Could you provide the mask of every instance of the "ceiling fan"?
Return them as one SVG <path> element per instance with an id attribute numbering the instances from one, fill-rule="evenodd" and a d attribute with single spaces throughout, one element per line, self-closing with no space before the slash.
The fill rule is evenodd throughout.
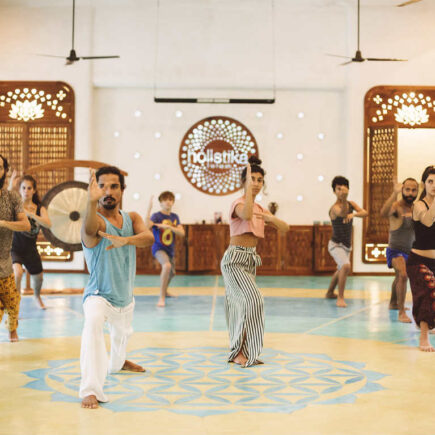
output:
<path id="1" fill-rule="evenodd" d="M 357 50 L 354 57 L 337 55 L 333 54 L 327 54 L 330 56 L 338 57 L 347 59 L 351 59 L 350 60 L 339 65 L 345 65 L 350 64 L 354 62 L 358 62 L 360 63 L 366 61 L 406 61 L 406 59 L 382 58 L 364 58 L 360 50 L 360 0 L 358 0 L 357 15 Z"/>
<path id="2" fill-rule="evenodd" d="M 396 6 L 401 7 L 406 6 L 408 5 L 422 1 L 423 0 L 411 0 L 407 1 Z"/>
<path id="3" fill-rule="evenodd" d="M 73 0 L 72 17 L 72 48 L 69 53 L 68 57 L 62 56 L 43 54 L 38 54 L 38 56 L 61 58 L 66 59 L 66 65 L 70 65 L 77 61 L 81 59 L 84 60 L 105 59 L 120 58 L 120 55 L 102 56 L 77 56 L 76 52 L 74 48 L 74 41 L 75 19 L 75 0 Z"/>

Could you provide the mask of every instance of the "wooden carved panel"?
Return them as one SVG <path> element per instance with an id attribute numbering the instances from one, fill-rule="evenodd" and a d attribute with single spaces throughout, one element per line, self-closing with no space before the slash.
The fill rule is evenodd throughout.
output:
<path id="1" fill-rule="evenodd" d="M 40 165 L 48 162 L 65 159 L 70 156 L 70 138 L 72 137 L 71 126 L 67 125 L 63 126 L 50 125 L 36 126 L 31 125 L 28 131 L 28 155 L 27 162 L 29 167 Z M 72 169 L 65 168 L 63 169 L 57 169 L 50 171 L 43 171 L 37 173 L 38 189 L 41 197 L 49 190 L 53 187 L 65 181 L 73 179 L 73 173 Z"/>
<path id="2" fill-rule="evenodd" d="M 368 158 L 369 189 L 370 197 L 369 195 L 368 209 L 369 215 L 365 222 L 365 227 L 366 243 L 385 243 L 388 239 L 389 226 L 388 219 L 380 217 L 380 211 L 383 205 L 390 195 L 390 187 L 393 183 L 393 179 L 397 172 L 397 127 L 393 126 L 383 127 L 370 128 Z"/>
<path id="3" fill-rule="evenodd" d="M 10 167 L 19 169 L 22 168 L 25 140 L 25 129 L 23 125 L 10 123 L 11 124 L 0 124 L 0 153 L 8 160 Z"/>
<path id="4" fill-rule="evenodd" d="M 205 271 L 218 270 L 219 267 L 217 259 L 216 248 L 216 237 L 213 225 L 191 225 L 189 228 L 188 251 L 188 271 L 194 272 Z"/>
<path id="5" fill-rule="evenodd" d="M 74 158 L 74 118 L 75 104 L 74 93 L 71 87 L 63 82 L 9 81 L 0 81 L 0 153 L 8 159 L 11 168 L 23 174 L 30 167 L 59 160 Z M 73 169 L 62 168 L 51 171 L 42 171 L 35 174 L 38 185 L 38 190 L 41 198 L 49 190 L 56 185 L 73 179 L 74 174 Z M 45 252 L 49 252 L 56 248 L 46 243 L 38 242 L 39 248 Z M 51 261 L 52 256 L 44 254 L 44 261 Z M 69 262 L 72 258 L 72 253 L 65 253 Z"/>
<path id="6" fill-rule="evenodd" d="M 282 268 L 283 272 L 292 272 L 292 274 L 310 274 L 313 270 L 313 226 L 290 226 L 290 230 L 282 236 L 283 241 L 281 250 L 282 260 Z"/>
<path id="7" fill-rule="evenodd" d="M 260 256 L 262 260 L 262 265 L 258 270 L 267 271 L 277 271 L 281 269 L 281 240 L 280 233 L 273 227 L 269 226 L 265 226 L 265 238 L 259 240 L 257 247 L 257 251 Z"/>
<path id="8" fill-rule="evenodd" d="M 337 267 L 335 262 L 328 252 L 328 243 L 331 238 L 332 234 L 332 225 L 314 225 L 314 272 L 331 272 L 335 271 Z"/>

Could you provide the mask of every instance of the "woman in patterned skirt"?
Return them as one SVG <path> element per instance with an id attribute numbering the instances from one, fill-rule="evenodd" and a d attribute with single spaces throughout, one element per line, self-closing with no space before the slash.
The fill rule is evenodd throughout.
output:
<path id="1" fill-rule="evenodd" d="M 435 225 L 435 166 L 428 166 L 423 173 L 422 178 L 422 182 L 424 189 L 418 201 L 415 202 L 413 213 L 413 223 L 415 234 L 415 241 L 412 249 L 407 261 L 407 272 L 410 282 L 413 300 L 413 316 L 417 324 L 420 328 L 420 350 L 427 352 L 434 352 L 435 350 L 431 345 L 429 339 L 428 331 L 435 327 Z"/>
<path id="2" fill-rule="evenodd" d="M 221 269 L 226 288 L 225 301 L 226 318 L 230 337 L 230 353 L 227 361 L 246 367 L 261 363 L 257 358 L 261 353 L 263 345 L 264 325 L 263 298 L 255 282 L 256 267 L 261 265 L 261 260 L 256 252 L 256 248 L 259 238 L 264 238 L 264 227 L 265 223 L 272 225 L 282 232 L 288 231 L 288 224 L 277 218 L 254 201 L 264 185 L 264 177 L 265 173 L 258 158 L 251 156 L 248 165 L 242 172 L 242 181 L 244 185 L 244 195 L 233 202 L 230 211 L 230 244 L 221 261 Z"/>

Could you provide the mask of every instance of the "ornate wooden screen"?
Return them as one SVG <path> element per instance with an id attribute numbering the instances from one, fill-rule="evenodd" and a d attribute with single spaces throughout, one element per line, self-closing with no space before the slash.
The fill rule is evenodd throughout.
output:
<path id="1" fill-rule="evenodd" d="M 189 228 L 188 251 L 188 271 L 195 272 L 215 270 L 218 268 L 217 254 L 216 249 L 209 249 L 216 246 L 216 235 L 214 229 L 214 225 L 193 225 Z"/>
<path id="2" fill-rule="evenodd" d="M 310 226 L 290 226 L 290 231 L 281 236 L 283 240 L 281 247 L 281 253 L 282 263 L 281 267 L 283 271 L 297 275 L 300 274 L 308 274 L 312 273 L 313 261 L 313 226 L 309 225 Z"/>
<path id="3" fill-rule="evenodd" d="M 74 158 L 74 93 L 71 87 L 63 82 L 22 82 L 2 81 L 0 85 L 0 152 L 10 160 L 12 168 L 22 172 L 29 167 L 57 160 L 68 158 Z M 38 174 L 38 190 L 42 196 L 55 185 L 73 178 L 73 169 L 60 169 L 54 171 Z"/>
<path id="4" fill-rule="evenodd" d="M 364 143 L 365 151 L 364 174 L 364 207 L 369 211 L 369 217 L 363 221 L 362 261 L 366 263 L 386 263 L 385 253 L 388 240 L 388 220 L 380 216 L 380 210 L 383 204 L 392 193 L 393 179 L 397 174 L 397 128 L 435 128 L 435 87 L 397 86 L 378 86 L 369 90 L 365 96 L 365 130 Z"/>
<path id="5" fill-rule="evenodd" d="M 380 211 L 383 205 L 390 195 L 394 177 L 397 172 L 397 126 L 380 126 L 378 127 L 370 127 L 368 133 L 368 138 L 369 147 L 367 151 L 367 167 L 369 183 L 368 189 L 369 197 L 368 203 L 366 204 L 369 214 L 368 218 L 364 220 L 364 232 L 365 236 L 364 251 L 364 258 L 368 261 L 385 260 L 386 256 L 385 252 L 388 240 L 389 223 L 388 219 L 380 217 Z"/>
<path id="6" fill-rule="evenodd" d="M 10 163 L 11 168 L 24 173 L 27 168 L 53 161 L 74 157 L 74 93 L 71 87 L 63 82 L 36 82 L 0 81 L 0 154 L 4 155 Z M 65 181 L 73 179 L 73 169 L 56 169 L 56 170 L 37 173 L 38 189 L 41 197 L 52 187 Z M 54 252 L 54 248 L 44 246 L 43 259 L 51 260 L 54 256 L 44 255 L 45 251 Z"/>

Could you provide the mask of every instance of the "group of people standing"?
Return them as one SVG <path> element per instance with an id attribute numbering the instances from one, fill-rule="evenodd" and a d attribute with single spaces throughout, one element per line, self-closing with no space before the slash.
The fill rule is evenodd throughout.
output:
<path id="1" fill-rule="evenodd" d="M 152 247 L 153 255 L 162 266 L 160 297 L 157 306 L 165 306 L 168 285 L 175 272 L 174 253 L 174 235 L 184 236 L 184 230 L 177 215 L 171 212 L 175 198 L 171 192 L 163 192 L 159 197 L 161 211 L 151 215 L 152 201 L 144 221 L 137 212 L 124 212 L 120 207 L 125 186 L 124 176 L 118 168 L 106 166 L 91 172 L 88 190 L 87 208 L 84 216 L 81 234 L 83 249 L 90 276 L 84 292 L 84 323 L 80 355 L 81 373 L 80 397 L 84 408 L 97 408 L 99 403 L 108 401 L 103 389 L 106 374 L 122 370 L 144 372 L 144 368 L 126 359 L 126 347 L 128 338 L 131 333 L 134 304 L 133 290 L 136 267 L 136 247 Z M 230 341 L 228 361 L 246 367 L 262 363 L 259 358 L 263 347 L 264 325 L 263 298 L 255 282 L 256 268 L 262 264 L 256 249 L 259 239 L 263 238 L 265 225 L 271 225 L 283 232 L 290 230 L 288 225 L 254 201 L 264 186 L 265 172 L 259 159 L 253 155 L 240 175 L 244 190 L 243 195 L 231 204 L 229 216 L 230 242 L 220 264 L 225 285 L 225 309 Z M 396 185 L 393 193 L 382 209 L 382 215 L 390 219 L 390 240 L 387 254 L 389 266 L 395 269 L 396 274 L 393 286 L 390 308 L 399 310 L 399 320 L 403 322 L 411 321 L 405 313 L 406 275 L 410 280 L 413 298 L 413 316 L 421 330 L 420 350 L 432 351 L 427 332 L 435 327 L 435 167 L 428 166 L 421 177 L 423 190 L 417 202 L 418 183 L 413 178 Z M 0 319 L 4 310 L 8 310 L 11 339 L 18 339 L 16 333 L 20 295 L 16 288 L 10 251 L 13 234 L 17 232 L 32 233 L 31 219 L 38 225 L 51 226 L 46 212 L 32 195 L 36 192 L 36 182 L 23 178 L 19 185 L 23 198 L 22 202 L 17 192 L 3 188 L 8 168 L 7 160 L 0 155 L 0 241 L 2 245 L 0 256 Z M 337 199 L 329 211 L 333 233 L 328 249 L 338 266 L 326 294 L 326 298 L 337 298 L 337 307 L 346 308 L 344 297 L 346 279 L 350 272 L 350 259 L 353 217 L 365 218 L 369 213 L 348 199 L 349 181 L 338 175 L 331 184 Z M 111 340 L 110 359 L 106 351 L 103 329 L 106 321 L 109 325 Z M 27 264 L 17 255 L 14 259 L 15 264 Z M 39 275 L 39 268 L 28 266 L 35 276 Z M 401 190 L 402 198 L 397 202 L 396 197 Z M 21 269 L 15 266 L 17 278 Z M 334 292 L 338 285 L 338 296 Z"/>

